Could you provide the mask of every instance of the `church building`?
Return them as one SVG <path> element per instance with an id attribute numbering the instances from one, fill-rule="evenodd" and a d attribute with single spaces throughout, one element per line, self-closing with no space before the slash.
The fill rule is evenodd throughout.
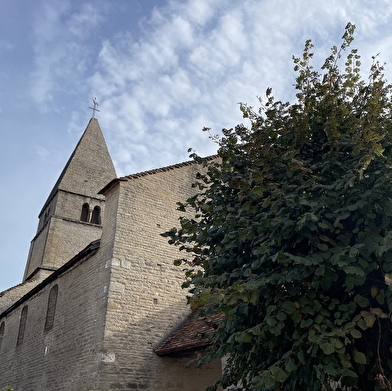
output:
<path id="1" fill-rule="evenodd" d="M 186 292 L 181 287 L 184 277 L 181 268 L 174 266 L 172 261 L 179 256 L 177 247 L 170 246 L 160 234 L 179 224 L 176 202 L 187 200 L 193 193 L 191 185 L 199 168 L 196 162 L 188 162 L 118 178 L 97 119 L 92 118 L 40 211 L 37 232 L 32 240 L 22 283 L 0 293 L 0 390 L 8 386 L 17 391 L 85 391 L 125 390 L 168 391 L 202 391 L 217 380 L 221 373 L 221 362 L 217 361 L 201 368 L 186 365 L 209 344 L 199 336 L 211 326 L 211 320 L 189 318 L 190 310 L 186 303 Z"/>

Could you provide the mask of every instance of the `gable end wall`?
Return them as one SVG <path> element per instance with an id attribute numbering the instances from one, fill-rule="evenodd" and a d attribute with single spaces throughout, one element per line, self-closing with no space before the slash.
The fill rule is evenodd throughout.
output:
<path id="1" fill-rule="evenodd" d="M 168 244 L 167 239 L 159 235 L 177 224 L 179 215 L 176 211 L 176 203 L 187 199 L 193 192 L 191 186 L 200 167 L 194 164 L 121 182 L 117 185 L 118 201 L 115 228 L 115 239 L 111 269 L 104 349 L 114 359 L 103 364 L 101 376 L 103 389 L 120 390 L 146 389 L 152 391 L 202 391 L 220 376 L 221 368 L 220 361 L 202 369 L 186 368 L 189 357 L 183 358 L 158 357 L 152 349 L 161 340 L 180 322 L 190 313 L 186 303 L 186 292 L 180 287 L 185 277 L 182 269 L 173 265 L 173 260 L 179 257 L 178 249 Z"/>

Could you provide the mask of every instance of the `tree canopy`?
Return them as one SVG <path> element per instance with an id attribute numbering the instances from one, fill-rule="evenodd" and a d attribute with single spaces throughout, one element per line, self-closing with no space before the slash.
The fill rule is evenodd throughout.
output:
<path id="1" fill-rule="evenodd" d="M 248 125 L 241 124 L 223 131 L 223 137 L 215 139 L 219 145 L 217 161 L 208 161 L 195 179 L 196 195 L 178 207 L 190 213 L 181 218 L 179 226 L 164 234 L 187 255 L 175 263 L 185 268 L 186 280 L 183 287 L 190 289 L 192 309 L 205 313 L 221 313 L 223 319 L 212 338 L 212 346 L 199 361 L 201 365 L 216 358 L 229 357 L 219 384 L 241 390 L 332 390 L 351 386 L 353 390 L 391 389 L 392 359 L 391 311 L 392 295 L 388 275 L 392 270 L 392 115 L 391 87 L 384 78 L 384 66 L 374 58 L 367 80 L 360 77 L 360 55 L 351 46 L 355 26 L 347 24 L 340 48 L 334 47 L 319 72 L 312 67 L 313 44 L 307 40 L 301 57 L 294 57 L 296 100 L 292 104 L 274 99 L 271 88 L 266 90 L 266 97 L 257 111 L 245 104 L 240 106 Z M 203 160 L 193 153 L 195 160 Z"/>

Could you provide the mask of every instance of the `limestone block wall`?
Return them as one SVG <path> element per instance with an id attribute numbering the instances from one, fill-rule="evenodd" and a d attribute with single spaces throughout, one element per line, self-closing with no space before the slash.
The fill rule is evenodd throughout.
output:
<path id="1" fill-rule="evenodd" d="M 84 248 L 91 242 L 100 238 L 103 229 L 99 226 L 74 221 L 61 218 L 53 217 L 50 223 L 50 233 L 47 240 L 45 252 L 43 260 L 43 264 L 58 267 L 65 263 Z"/>
<path id="2" fill-rule="evenodd" d="M 86 223 L 56 216 L 52 216 L 47 224 L 43 229 L 33 240 L 30 248 L 28 261 L 24 278 L 28 277 L 40 266 L 53 267 L 57 268 L 61 266 L 84 248 L 91 242 L 100 238 L 102 231 L 102 227 L 94 224 Z"/>
<path id="3" fill-rule="evenodd" d="M 37 229 L 37 234 L 41 231 L 50 218 L 54 213 L 57 200 L 57 197 L 58 193 L 56 193 L 56 194 L 46 206 L 44 210 L 42 210 L 39 216 L 39 221 Z"/>
<path id="4" fill-rule="evenodd" d="M 120 190 L 119 186 L 112 189 L 109 193 L 105 194 L 105 218 L 104 225 L 101 236 L 100 248 L 99 253 L 100 251 L 101 256 L 107 263 L 106 267 L 110 270 L 111 259 L 113 258 L 113 251 L 116 234 L 117 226 L 117 218 Z"/>
<path id="5" fill-rule="evenodd" d="M 180 391 L 190 391 L 203 390 L 220 376 L 221 368 L 220 363 L 215 363 L 209 367 L 200 369 L 185 367 L 190 358 L 159 358 L 153 351 L 153 347 L 173 329 L 190 312 L 186 304 L 186 293 L 181 287 L 184 277 L 181 268 L 174 266 L 172 261 L 179 256 L 177 248 L 170 246 L 160 234 L 178 224 L 178 214 L 176 210 L 176 203 L 189 197 L 192 192 L 191 184 L 199 167 L 193 164 L 136 178 L 119 183 L 116 190 L 118 206 L 115 225 L 115 239 L 112 259 L 110 263 L 111 271 L 104 345 L 104 350 L 111 355 L 111 361 L 103 364 L 101 375 L 101 389 L 121 390 Z M 106 203 L 106 208 L 113 202 L 108 199 Z M 101 242 L 105 242 L 104 236 L 107 225 Z"/>
<path id="6" fill-rule="evenodd" d="M 55 215 L 66 217 L 71 219 L 80 220 L 82 208 L 83 204 L 87 203 L 90 208 L 90 218 L 93 208 L 96 206 L 100 207 L 101 211 L 101 217 L 103 221 L 103 219 L 105 202 L 103 196 L 98 197 L 91 197 L 72 193 L 63 191 L 60 190 L 57 198 L 57 202 L 55 208 Z"/>
<path id="7" fill-rule="evenodd" d="M 35 270 L 41 265 L 45 248 L 48 235 L 49 231 L 49 223 L 47 223 L 39 232 L 33 240 L 31 241 L 28 258 L 26 265 L 24 276 L 23 280 L 25 281 L 27 277 L 29 277 L 31 273 Z"/>
<path id="8" fill-rule="evenodd" d="M 1 339 L 0 352 L 0 389 L 6 386 L 11 386 L 17 391 L 86 391 L 99 389 L 99 370 L 105 357 L 102 346 L 105 321 L 106 295 L 109 273 L 99 253 L 94 256 L 69 269 L 52 281 L 42 283 L 33 296 L 14 309 L 10 314 L 0 315 L 0 326 L 4 322 L 4 334 Z M 49 293 L 55 285 L 59 286 L 53 327 L 45 331 L 45 324 Z M 22 309 L 27 306 L 26 326 L 23 341 L 17 346 L 18 333 Z"/>

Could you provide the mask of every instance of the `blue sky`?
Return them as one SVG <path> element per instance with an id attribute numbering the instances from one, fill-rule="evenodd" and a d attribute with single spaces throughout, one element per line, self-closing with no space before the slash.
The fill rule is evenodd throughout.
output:
<path id="1" fill-rule="evenodd" d="M 357 26 L 354 46 L 360 50 L 365 75 L 373 55 L 380 53 L 379 60 L 386 63 L 386 77 L 392 79 L 392 3 L 388 0 L 291 0 L 142 0 L 85 1 L 81 0 L 0 0 L 0 127 L 2 139 L 0 146 L 0 198 L 3 209 L 0 233 L 0 291 L 21 282 L 30 242 L 36 231 L 39 212 L 63 167 L 91 117 L 92 98 L 96 97 L 99 104 L 98 118 L 119 176 L 125 175 L 186 160 L 188 147 L 193 147 L 201 156 L 215 153 L 215 146 L 201 130 L 204 126 L 212 128 L 212 134 L 242 122 L 237 102 L 246 102 L 257 107 L 257 95 L 262 97 L 267 87 L 272 87 L 275 96 L 283 100 L 291 100 L 294 95 L 292 55 L 300 55 L 306 39 L 311 38 L 315 45 L 315 62 L 321 62 L 328 54 L 331 46 L 338 43 L 349 20 Z"/>

